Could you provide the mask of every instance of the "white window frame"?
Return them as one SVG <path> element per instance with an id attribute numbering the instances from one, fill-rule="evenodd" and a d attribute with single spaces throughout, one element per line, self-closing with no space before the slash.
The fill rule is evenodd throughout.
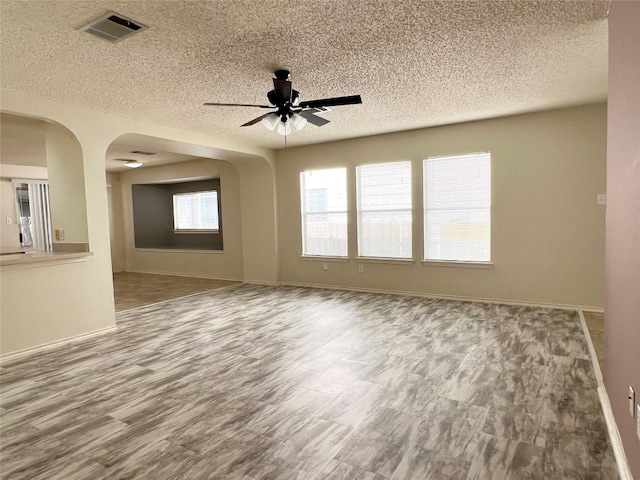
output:
<path id="1" fill-rule="evenodd" d="M 466 154 L 441 156 L 435 157 L 428 157 L 423 160 L 423 227 L 423 263 L 428 264 L 457 264 L 473 266 L 475 265 L 480 267 L 493 265 L 492 260 L 493 253 L 492 242 L 492 217 L 491 213 L 492 205 L 492 160 L 490 152 L 477 152 Z M 428 206 L 427 201 L 428 190 L 427 181 L 427 162 L 432 161 L 445 161 L 449 159 L 453 160 L 468 157 L 476 157 L 479 156 L 486 156 L 489 164 L 488 185 L 489 191 L 488 205 L 442 208 L 432 208 Z M 488 215 L 489 255 L 487 259 L 480 260 L 466 259 L 460 259 L 428 258 L 429 223 L 428 218 L 431 212 L 446 211 L 444 210 L 485 210 Z"/>
<path id="2" fill-rule="evenodd" d="M 173 215 L 173 219 L 174 225 L 173 232 L 177 234 L 209 233 L 214 233 L 216 234 L 220 232 L 220 213 L 219 194 L 217 190 L 213 189 L 214 190 L 202 190 L 190 192 L 185 192 L 175 193 L 172 195 Z M 212 192 L 215 196 L 217 228 L 179 228 L 177 225 L 178 222 L 176 205 L 177 197 L 192 196 L 202 194 L 210 194 Z"/>
<path id="3" fill-rule="evenodd" d="M 373 259 L 403 261 L 413 261 L 413 170 L 413 166 L 411 160 L 402 160 L 390 162 L 362 164 L 356 167 L 356 183 L 357 205 L 356 213 L 357 217 L 357 233 L 358 255 L 358 259 Z M 386 208 L 366 209 L 362 206 L 362 196 L 360 174 L 363 168 L 387 165 L 393 165 L 395 164 L 408 164 L 410 173 L 409 190 L 410 203 L 408 208 L 396 208 L 390 209 Z M 387 213 L 391 214 L 396 213 L 409 213 L 411 219 L 409 239 L 410 245 L 408 256 L 384 256 L 368 255 L 363 252 L 363 234 L 364 230 L 363 225 L 363 215 L 368 213 Z"/>
<path id="4" fill-rule="evenodd" d="M 348 215 L 348 199 L 349 195 L 347 167 L 333 167 L 329 168 L 311 169 L 300 172 L 300 201 L 302 245 L 302 256 L 309 258 L 326 258 L 347 259 L 349 254 Z M 330 210 L 309 212 L 307 208 L 306 197 L 307 187 L 305 181 L 305 175 L 315 172 L 327 171 L 329 170 L 342 170 L 344 174 L 345 205 L 344 210 Z M 347 224 L 347 230 L 345 239 L 345 249 L 344 254 L 320 254 L 308 252 L 307 225 L 307 217 L 318 214 L 333 215 L 345 215 Z"/>

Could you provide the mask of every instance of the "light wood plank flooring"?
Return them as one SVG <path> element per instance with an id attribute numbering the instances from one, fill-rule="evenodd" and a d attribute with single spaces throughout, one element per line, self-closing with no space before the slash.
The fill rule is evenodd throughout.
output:
<path id="1" fill-rule="evenodd" d="M 190 277 L 126 272 L 119 272 L 113 274 L 114 284 L 115 307 L 117 312 L 141 306 L 189 295 L 240 283 L 232 281 Z"/>
<path id="2" fill-rule="evenodd" d="M 1 367 L 0 444 L 2 478 L 38 480 L 118 479 L 261 480 L 392 480 L 617 479 L 616 467 L 596 391 L 596 384 L 578 314 L 570 311 L 435 300 L 398 296 L 287 287 L 239 285 L 118 313 L 118 331 L 5 364 Z"/>
<path id="3" fill-rule="evenodd" d="M 605 355 L 604 354 L 605 350 L 604 339 L 604 313 L 584 312 L 583 313 L 590 335 L 600 366 L 601 371 L 604 372 Z"/>

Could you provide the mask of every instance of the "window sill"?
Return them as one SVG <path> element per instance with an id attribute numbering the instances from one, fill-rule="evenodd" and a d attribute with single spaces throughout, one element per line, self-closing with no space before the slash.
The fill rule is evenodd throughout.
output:
<path id="1" fill-rule="evenodd" d="M 414 259 L 387 258 L 379 257 L 381 258 L 375 257 L 356 257 L 356 261 L 359 263 L 368 263 L 387 264 L 408 265 L 412 265 L 415 263 Z"/>
<path id="2" fill-rule="evenodd" d="M 350 258 L 346 257 L 324 256 L 301 255 L 300 258 L 303 260 L 316 261 L 329 262 L 348 262 Z"/>
<path id="3" fill-rule="evenodd" d="M 93 256 L 93 252 L 60 253 L 54 252 L 49 253 L 31 253 L 3 255 L 0 261 L 0 267 L 4 270 L 8 270 L 25 268 L 50 266 L 85 261 L 91 256 Z"/>
<path id="4" fill-rule="evenodd" d="M 480 262 L 458 261 L 443 261 L 427 260 L 423 260 L 421 263 L 426 266 L 441 267 L 468 268 L 488 269 L 493 268 L 494 265 L 493 262 Z"/>

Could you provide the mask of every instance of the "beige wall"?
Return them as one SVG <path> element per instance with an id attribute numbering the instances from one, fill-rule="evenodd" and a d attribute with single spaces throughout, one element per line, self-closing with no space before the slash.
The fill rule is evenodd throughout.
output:
<path id="1" fill-rule="evenodd" d="M 57 240 L 53 238 L 54 250 L 56 243 L 88 243 L 88 238 L 84 170 L 82 149 L 77 139 L 68 129 L 54 124 L 45 124 L 45 131 L 47 164 L 49 179 L 52 230 L 64 229 L 64 239 Z"/>
<path id="2" fill-rule="evenodd" d="M 122 215 L 124 227 L 124 243 L 126 254 L 126 271 L 132 271 L 196 276 L 222 279 L 243 280 L 243 264 L 241 208 L 239 177 L 236 168 L 228 162 L 209 159 L 204 159 L 199 161 L 185 162 L 154 167 L 147 167 L 120 173 L 120 191 L 122 198 Z M 131 185 L 136 184 L 192 180 L 205 178 L 220 178 L 223 234 L 224 238 L 224 251 L 184 251 L 136 249 L 134 239 Z"/>
<path id="3" fill-rule="evenodd" d="M 111 252 L 112 272 L 121 272 L 126 270 L 126 260 L 124 230 L 124 219 L 122 201 L 122 194 L 120 174 L 113 172 L 107 172 L 107 195 L 109 211 L 109 224 L 110 234 Z"/>
<path id="4" fill-rule="evenodd" d="M 229 161 L 238 167 L 239 182 L 242 198 L 240 209 L 259 207 L 259 221 L 250 223 L 258 214 L 241 211 L 242 235 L 236 235 L 236 239 L 252 252 L 243 259 L 241 251 L 225 258 L 231 272 L 239 264 L 245 278 L 268 283 L 278 279 L 274 180 L 271 166 L 276 159 L 273 151 L 220 138 L 209 132 L 194 132 L 147 124 L 131 119 L 112 116 L 15 93 L 2 91 L 2 113 L 43 119 L 65 125 L 79 142 L 82 154 L 82 171 L 86 209 L 86 227 L 89 245 L 93 255 L 83 262 L 42 266 L 37 268 L 9 269 L 3 266 L 0 278 L 0 328 L 2 332 L 0 347 L 0 356 L 77 336 L 115 327 L 108 197 L 106 189 L 105 155 L 108 147 L 117 139 L 134 134 L 141 148 L 143 138 L 151 139 L 161 150 Z M 39 287 L 39 295 L 26 295 L 22 287 L 25 283 Z M 198 270 L 200 262 L 194 256 L 176 261 L 177 266 L 194 261 L 193 269 Z M 262 178 L 261 188 L 253 191 L 249 188 Z M 206 267 L 205 274 L 210 275 L 213 269 Z"/>
<path id="5" fill-rule="evenodd" d="M 16 212 L 16 199 L 14 187 L 10 178 L 0 178 L 0 248 L 15 247 L 20 247 L 20 241 L 18 224 L 18 220 Z M 11 220 L 12 224 L 6 224 L 9 217 Z"/>
<path id="6" fill-rule="evenodd" d="M 608 196 L 606 219 L 606 290 L 605 313 L 605 367 L 604 378 L 607 391 L 633 477 L 640 480 L 640 439 L 635 431 L 640 420 L 629 414 L 628 387 L 634 387 L 636 394 L 636 404 L 640 405 L 640 161 L 640 8 L 640 2 L 613 1 L 609 17 L 609 87 L 607 172 Z"/>
<path id="7" fill-rule="evenodd" d="M 60 219 L 70 241 L 89 241 L 94 255 L 80 261 L 51 263 L 35 267 L 21 266 L 2 266 L 0 276 L 0 355 L 4 356 L 11 353 L 70 338 L 115 327 L 115 317 L 110 270 L 105 270 L 110 258 L 104 254 L 109 243 L 102 238 L 104 233 L 95 222 L 90 223 L 85 213 L 84 218 L 74 219 L 69 216 L 69 211 L 100 212 L 93 198 L 91 204 L 85 201 L 85 186 L 90 193 L 97 194 L 96 178 L 102 176 L 101 185 L 104 189 L 104 149 L 98 164 L 96 153 L 91 147 L 94 139 L 92 135 L 83 135 L 84 140 L 92 139 L 81 147 L 80 140 L 60 125 L 47 125 L 47 155 L 52 151 L 55 176 L 49 168 L 50 189 L 53 193 L 55 181 L 60 180 L 55 208 L 63 210 L 58 212 L 52 212 L 52 217 Z M 28 103 L 20 102 L 20 109 L 24 108 L 27 115 L 47 117 L 49 112 L 56 119 L 56 113 L 37 107 L 29 108 Z M 12 103 L 3 96 L 3 108 Z M 69 176 L 64 175 L 65 167 L 73 170 Z M 82 205 L 68 206 L 77 201 Z M 98 142 L 94 148 L 101 150 Z M 53 135 L 48 134 L 53 127 Z M 52 192 L 52 210 L 54 205 Z"/>
<path id="8" fill-rule="evenodd" d="M 549 304 L 575 305 L 601 308 L 603 304 L 604 260 L 604 207 L 596 205 L 596 194 L 605 192 L 606 105 L 589 106 L 454 125 L 297 148 L 279 152 L 277 170 L 281 282 L 383 290 Z M 422 161 L 425 157 L 469 153 L 487 151 L 492 153 L 492 254 L 494 266 L 488 269 L 432 266 L 422 265 Z M 355 224 L 355 166 L 363 163 L 384 162 L 411 159 L 414 179 L 414 265 L 366 263 L 364 273 L 358 273 Z M 323 271 L 320 262 L 301 259 L 301 231 L 299 185 L 299 174 L 302 170 L 346 166 L 350 191 L 349 222 L 349 262 L 329 262 L 329 271 Z"/>

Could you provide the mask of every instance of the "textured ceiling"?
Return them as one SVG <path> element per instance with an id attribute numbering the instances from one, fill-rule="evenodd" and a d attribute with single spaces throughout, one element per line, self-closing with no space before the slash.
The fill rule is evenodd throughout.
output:
<path id="1" fill-rule="evenodd" d="M 303 100 L 357 94 L 362 94 L 363 105 L 336 107 L 323 116 L 332 122 L 321 128 L 310 125 L 287 139 L 292 146 L 601 101 L 607 93 L 607 0 L 553 1 L 502 0 L 498 1 L 344 0 L 75 1 L 71 0 L 24 1 L 1 0 L 1 84 L 3 89 L 167 126 L 205 132 L 251 144 L 281 149 L 283 138 L 259 125 L 241 128 L 241 124 L 261 114 L 263 110 L 238 107 L 203 107 L 203 102 L 265 103 L 274 69 L 284 67 L 291 70 L 294 89 L 299 90 Z M 146 30 L 114 45 L 76 29 L 112 9 L 150 27 Z"/>

